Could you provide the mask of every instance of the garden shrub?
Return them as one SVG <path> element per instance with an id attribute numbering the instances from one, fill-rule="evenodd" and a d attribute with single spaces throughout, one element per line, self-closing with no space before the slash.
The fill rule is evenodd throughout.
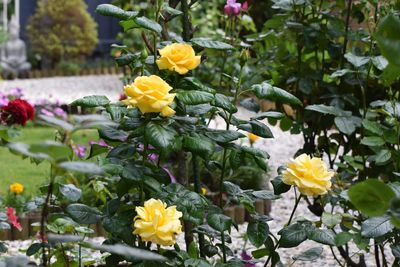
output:
<path id="1" fill-rule="evenodd" d="M 43 60 L 48 60 L 52 67 L 62 60 L 82 59 L 82 57 L 90 55 L 94 50 L 98 42 L 97 31 L 97 25 L 88 12 L 86 4 L 83 0 L 39 0 L 34 14 L 29 20 L 27 27 L 27 33 L 29 38 L 30 46 L 33 52 L 39 54 Z"/>
<path id="2" fill-rule="evenodd" d="M 400 263 L 399 229 L 400 225 L 399 147 L 400 134 L 399 109 L 400 45 L 398 7 L 394 2 L 364 1 L 299 1 L 274 0 L 271 7 L 274 14 L 264 24 L 260 33 L 249 15 L 247 3 L 230 0 L 221 5 L 222 20 L 214 34 L 196 30 L 194 14 L 205 11 L 197 0 L 165 1 L 159 0 L 148 4 L 144 10 L 125 10 L 109 4 L 99 5 L 97 13 L 118 18 L 124 32 L 139 31 L 142 39 L 140 46 L 114 46 L 118 53 L 116 64 L 129 70 L 123 78 L 125 95 L 113 104 L 106 96 L 92 95 L 75 101 L 70 105 L 97 109 L 99 114 L 61 118 L 39 115 L 38 122 L 58 129 L 57 140 L 30 145 L 13 142 L 13 123 L 25 124 L 3 109 L 7 117 L 0 126 L 0 143 L 15 153 L 39 163 L 46 160 L 52 166 L 46 192 L 32 208 L 41 208 L 42 216 L 39 238 L 28 250 L 27 255 L 40 255 L 42 265 L 71 263 L 82 266 L 82 247 L 107 252 L 105 262 L 108 267 L 126 262 L 135 266 L 154 266 L 160 260 L 162 266 L 246 266 L 253 263 L 249 254 L 239 258 L 230 249 L 232 227 L 238 228 L 232 219 L 224 214 L 223 207 L 232 203 L 244 205 L 250 216 L 246 237 L 253 246 L 252 256 L 266 266 L 282 266 L 280 248 L 293 248 L 309 239 L 321 245 L 292 257 L 293 261 L 313 261 L 322 254 L 322 245 L 328 246 L 339 266 L 367 266 L 366 255 L 374 251 L 375 266 L 388 266 L 387 252 L 391 250 L 394 267 Z M 306 143 L 278 172 L 278 176 L 272 180 L 273 190 L 244 189 L 236 184 L 240 168 L 251 166 L 259 176 L 267 171 L 267 152 L 251 146 L 259 138 L 274 138 L 266 120 L 296 134 L 302 134 Z M 269 228 L 270 217 L 257 213 L 254 204 L 258 199 L 280 201 L 281 194 L 295 194 L 292 213 L 280 231 L 273 233 Z M 87 160 L 71 139 L 72 134 L 85 129 L 97 129 L 103 142 L 93 143 Z M 102 224 L 107 234 L 105 242 L 100 246 L 85 238 L 93 232 L 87 225 Z M 218 198 L 215 203 L 204 196 L 202 188 L 210 172 Z M 309 220 L 294 213 L 302 200 L 318 218 Z M 238 101 L 246 108 L 256 112 L 248 121 L 238 117 Z M 274 109 L 259 113 L 263 100 L 275 102 Z M 210 124 L 217 117 L 225 122 L 224 129 L 213 129 Z M 185 234 L 186 251 L 176 243 L 176 234 Z M 246 137 L 242 132 L 249 134 L 250 143 L 237 141 Z M 8 216 L 2 215 L 0 221 L 5 222 Z M 50 213 L 50 207 L 57 210 L 56 214 Z"/>

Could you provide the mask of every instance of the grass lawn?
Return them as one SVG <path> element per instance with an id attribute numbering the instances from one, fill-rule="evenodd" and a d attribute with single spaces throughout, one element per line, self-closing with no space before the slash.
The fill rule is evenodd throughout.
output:
<path id="1" fill-rule="evenodd" d="M 38 165 L 31 163 L 29 159 L 23 159 L 19 156 L 12 154 L 5 147 L 0 147 L 0 194 L 4 194 L 8 189 L 9 185 L 14 182 L 22 183 L 25 187 L 27 195 L 37 192 L 38 188 L 48 179 L 49 169 L 49 164 L 45 162 Z M 55 134 L 55 130 L 47 127 L 27 127 L 22 129 L 22 135 L 14 141 L 29 143 L 37 143 L 46 140 L 54 140 Z M 74 134 L 73 139 L 76 144 L 87 145 L 90 140 L 98 140 L 98 135 L 96 130 L 88 130 L 84 131 L 80 131 Z"/>

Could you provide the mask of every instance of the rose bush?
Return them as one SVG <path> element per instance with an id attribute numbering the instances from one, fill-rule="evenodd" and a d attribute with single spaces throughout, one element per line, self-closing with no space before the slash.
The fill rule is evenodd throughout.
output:
<path id="1" fill-rule="evenodd" d="M 390 53 L 399 52 L 400 37 L 393 30 L 399 27 L 398 6 L 391 2 L 361 1 L 334 2 L 274 1 L 268 8 L 270 19 L 256 24 L 250 15 L 257 11 L 254 2 L 221 1 L 218 11 L 220 21 L 210 20 L 214 28 L 223 27 L 208 35 L 201 34 L 207 29 L 197 29 L 192 22 L 205 20 L 201 12 L 213 14 L 209 4 L 196 1 L 154 1 L 141 10 L 126 10 L 109 4 L 99 5 L 97 13 L 119 19 L 125 33 L 137 32 L 142 41 L 140 46 L 114 46 L 118 51 L 117 64 L 127 70 L 123 79 L 125 96 L 114 104 L 104 96 L 95 95 L 76 100 L 70 105 L 97 109 L 98 114 L 62 118 L 40 114 L 37 120 L 58 130 L 57 140 L 33 144 L 16 143 L 10 136 L 12 130 L 5 122 L 0 129 L 1 143 L 14 152 L 37 162 L 47 161 L 51 166 L 49 182 L 40 200 L 31 202 L 27 206 L 41 209 L 40 237 L 28 250 L 28 255 L 40 255 L 42 266 L 73 264 L 80 266 L 88 264 L 82 256 L 82 248 L 103 251 L 106 266 L 116 266 L 127 263 L 136 266 L 245 266 L 259 260 L 263 266 L 283 266 L 280 248 L 293 248 L 309 240 L 328 247 L 339 266 L 367 266 L 369 252 L 374 251 L 375 266 L 388 266 L 388 253 L 393 253 L 393 266 L 399 264 L 399 135 L 399 61 Z M 273 191 L 266 189 L 242 188 L 233 182 L 241 167 L 251 166 L 260 173 L 266 173 L 268 153 L 253 146 L 259 138 L 274 138 L 267 122 L 303 136 L 305 144 L 272 181 Z M 256 212 L 255 200 L 280 200 L 282 195 L 290 192 L 295 194 L 292 212 L 284 226 L 276 233 L 270 231 L 269 222 L 272 218 Z M 232 227 L 237 227 L 233 219 L 224 214 L 224 208 L 232 204 L 244 205 L 250 216 L 245 238 L 255 247 L 250 253 L 235 254 L 230 248 Z M 85 129 L 97 129 L 104 145 L 93 143 L 86 159 L 74 157 L 72 134 Z M 88 225 L 103 226 L 107 236 L 103 244 L 93 244 L 86 237 L 94 232 Z M 206 176 L 211 173 L 216 198 L 213 202 L 202 194 Z M 324 250 L 317 246 L 298 255 L 293 260 L 315 260 Z M 295 213 L 302 200 L 317 219 L 309 220 Z M 247 120 L 240 118 L 237 102 L 255 113 Z M 223 129 L 210 128 L 211 122 L 218 118 L 224 122 Z M 182 232 L 186 244 L 176 243 L 176 235 Z M 273 102 L 272 110 L 265 110 L 265 100 Z M 250 141 L 241 142 L 246 133 Z M 355 27 L 355 17 L 361 24 Z"/>

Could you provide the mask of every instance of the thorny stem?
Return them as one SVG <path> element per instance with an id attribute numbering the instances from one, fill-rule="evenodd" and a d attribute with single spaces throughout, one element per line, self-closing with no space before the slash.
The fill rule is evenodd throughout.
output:
<path id="1" fill-rule="evenodd" d="M 346 54 L 348 39 L 349 26 L 350 22 L 350 17 L 351 13 L 352 5 L 353 0 L 348 0 L 347 11 L 346 17 L 345 32 L 343 46 L 342 55 L 341 59 L 340 68 L 343 68 L 344 60 L 344 55 Z"/>
<path id="2" fill-rule="evenodd" d="M 194 154 L 192 154 L 192 159 L 194 178 L 194 189 L 196 193 L 200 194 L 201 190 L 201 183 L 199 170 L 198 163 L 198 159 L 196 155 Z M 198 233 L 199 243 L 200 256 L 203 257 L 205 257 L 204 250 L 205 239 L 204 238 L 204 234 L 200 233 Z"/>
<path id="3" fill-rule="evenodd" d="M 220 193 L 220 200 L 219 202 L 221 209 L 223 205 L 223 183 L 225 176 L 227 156 L 227 148 L 224 148 L 223 156 L 222 161 L 222 167 L 220 179 L 220 187 L 219 185 Z M 240 69 L 239 76 L 239 80 L 236 87 L 233 101 L 234 105 L 237 101 L 242 82 L 242 80 L 244 65 L 242 65 Z M 231 122 L 234 112 L 229 112 L 229 114 L 228 118 L 226 122 L 226 130 L 229 130 Z"/>
<path id="4" fill-rule="evenodd" d="M 221 235 L 222 247 L 223 259 L 223 263 L 226 263 L 227 261 L 226 253 L 225 240 L 225 236 L 223 231 L 222 230 Z"/>
<path id="5" fill-rule="evenodd" d="M 181 10 L 183 14 L 182 17 L 183 38 L 183 40 L 186 42 L 190 41 L 192 33 L 192 25 L 190 19 L 189 12 L 189 8 L 188 1 L 186 0 L 181 0 Z"/>

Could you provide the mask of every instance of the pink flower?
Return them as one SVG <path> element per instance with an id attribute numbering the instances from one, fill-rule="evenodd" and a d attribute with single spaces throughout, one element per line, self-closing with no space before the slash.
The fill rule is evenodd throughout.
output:
<path id="1" fill-rule="evenodd" d="M 8 218 L 8 222 L 14 226 L 17 230 L 22 231 L 22 227 L 18 220 L 17 216 L 15 214 L 15 209 L 11 207 L 7 207 L 6 209 L 6 213 Z"/>
<path id="2" fill-rule="evenodd" d="M 15 99 L 18 99 L 22 97 L 23 96 L 22 89 L 20 88 L 13 88 L 12 90 L 11 88 L 10 95 L 11 96 Z"/>
<path id="3" fill-rule="evenodd" d="M 86 148 L 85 146 L 77 145 L 73 145 L 73 149 L 75 154 L 80 158 L 84 158 L 86 153 Z"/>
<path id="4" fill-rule="evenodd" d="M 248 4 L 248 3 L 246 0 L 242 5 L 242 10 L 247 11 L 249 7 Z"/>
<path id="5" fill-rule="evenodd" d="M 166 165 L 161 168 L 169 175 L 169 176 L 171 180 L 171 183 L 177 183 L 177 179 L 176 178 L 172 173 L 167 167 Z"/>
<path id="6" fill-rule="evenodd" d="M 238 16 L 240 13 L 241 9 L 241 5 L 240 3 L 236 3 L 236 0 L 227 0 L 227 2 L 225 6 L 224 7 L 224 13 L 228 15 L 229 16 Z"/>
<path id="7" fill-rule="evenodd" d="M 255 264 L 251 262 L 252 258 L 252 256 L 248 254 L 247 253 L 245 250 L 242 250 L 241 254 L 240 254 L 243 260 L 247 262 L 245 265 L 245 267 L 256 267 L 256 264 Z"/>
<path id="8" fill-rule="evenodd" d="M 54 114 L 58 117 L 65 119 L 67 119 L 67 114 L 62 108 L 58 107 L 56 107 L 53 111 Z"/>
<path id="9" fill-rule="evenodd" d="M 50 111 L 46 109 L 42 108 L 44 109 L 41 109 L 41 114 L 42 114 L 49 117 L 54 117 L 54 114 Z"/>

